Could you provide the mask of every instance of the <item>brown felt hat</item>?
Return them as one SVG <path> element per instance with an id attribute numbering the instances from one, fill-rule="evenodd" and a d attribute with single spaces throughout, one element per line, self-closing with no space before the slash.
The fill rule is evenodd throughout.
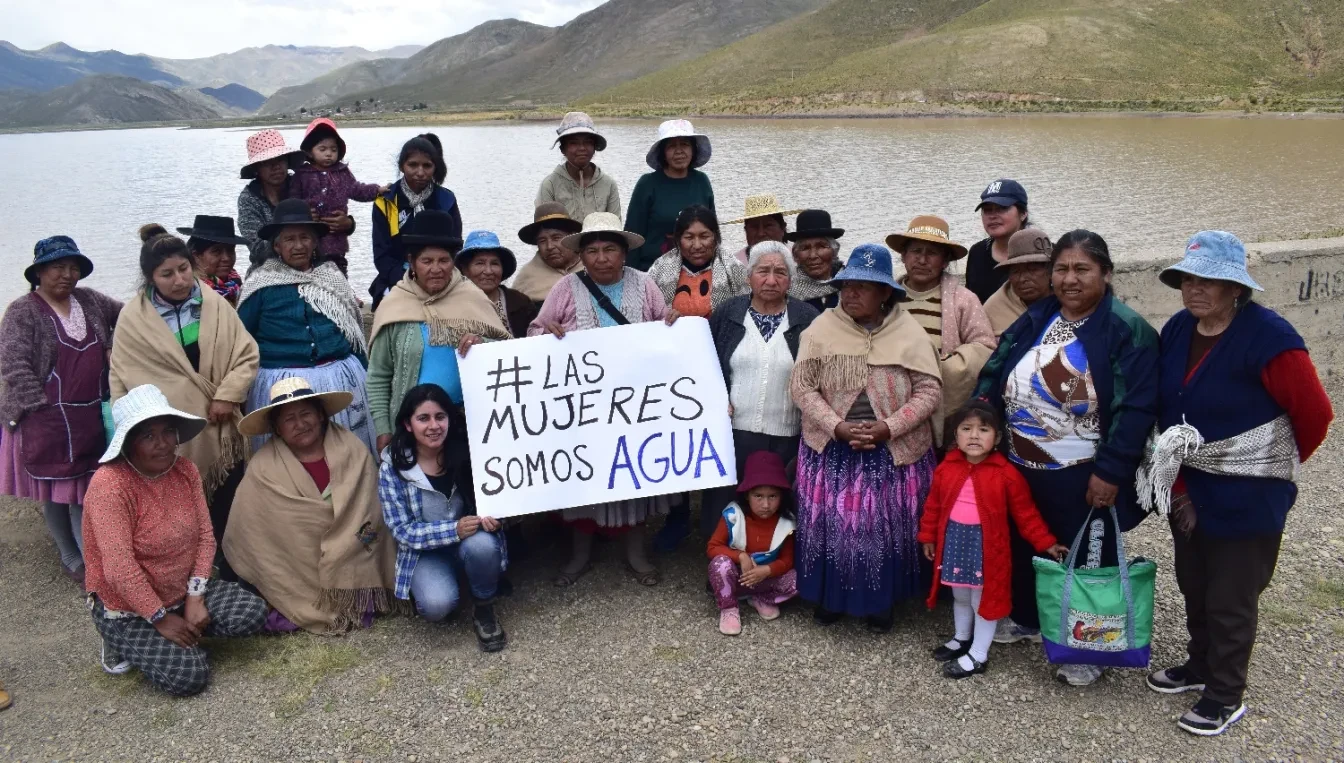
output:
<path id="1" fill-rule="evenodd" d="M 891 249 L 903 254 L 908 243 L 913 240 L 926 241 L 942 245 L 948 252 L 947 261 L 951 262 L 965 257 L 968 252 L 967 248 L 951 240 L 949 225 L 943 218 L 932 215 L 921 215 L 911 220 L 905 233 L 890 234 L 886 239 L 886 243 Z"/>
<path id="2" fill-rule="evenodd" d="M 570 234 L 578 232 L 582 229 L 582 223 L 574 220 L 568 216 L 565 206 L 558 202 L 544 202 L 535 208 L 534 215 L 534 222 L 521 228 L 518 233 L 518 238 L 526 244 L 535 246 L 539 232 L 544 228 L 552 228 Z"/>
<path id="3" fill-rule="evenodd" d="M 1015 265 L 1041 263 L 1049 263 L 1053 245 L 1047 234 L 1039 228 L 1030 227 L 1020 230 L 1010 237 L 1007 247 L 1008 251 L 1006 260 L 996 264 L 995 268 L 1003 268 Z"/>

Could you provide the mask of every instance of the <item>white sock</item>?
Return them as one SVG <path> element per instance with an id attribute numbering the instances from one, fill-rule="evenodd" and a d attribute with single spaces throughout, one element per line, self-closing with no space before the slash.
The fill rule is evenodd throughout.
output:
<path id="1" fill-rule="evenodd" d="M 945 646 L 950 649 L 959 649 L 961 644 L 972 639 L 972 630 L 975 617 L 972 602 L 972 589 L 960 587 L 952 587 L 955 635 L 953 640 L 948 642 Z"/>
<path id="2" fill-rule="evenodd" d="M 975 618 L 974 629 L 974 639 L 968 655 L 981 663 L 987 662 L 989 650 L 996 630 L 997 620 L 986 620 L 977 614 Z M 981 600 L 982 590 L 976 589 L 973 593 L 973 602 L 977 612 Z"/>

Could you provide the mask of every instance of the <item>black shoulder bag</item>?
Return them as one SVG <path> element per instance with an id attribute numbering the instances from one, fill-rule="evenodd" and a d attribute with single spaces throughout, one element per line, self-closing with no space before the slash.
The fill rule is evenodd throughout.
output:
<path id="1" fill-rule="evenodd" d="M 614 305 L 605 293 L 600 289 L 586 272 L 580 272 L 576 275 L 593 297 L 597 304 L 601 308 L 620 325 L 628 325 L 632 322 Z"/>

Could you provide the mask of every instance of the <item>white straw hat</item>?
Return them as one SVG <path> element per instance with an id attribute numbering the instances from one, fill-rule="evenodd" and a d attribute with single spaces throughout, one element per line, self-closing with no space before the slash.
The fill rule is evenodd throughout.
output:
<path id="1" fill-rule="evenodd" d="M 121 456 L 127 436 L 135 426 L 149 420 L 162 417 L 172 417 L 178 419 L 178 444 L 187 442 L 201 433 L 207 425 L 206 420 L 173 408 L 160 389 L 151 384 L 136 386 L 112 405 L 112 414 L 116 430 L 98 463 L 107 463 Z"/>
<path id="2" fill-rule="evenodd" d="M 751 219 L 776 215 L 789 216 L 796 215 L 805 210 L 797 209 L 785 210 L 780 207 L 776 195 L 773 192 L 746 196 L 743 217 L 727 221 L 723 224 L 741 224 Z"/>
<path id="3" fill-rule="evenodd" d="M 553 145 L 553 148 L 560 143 L 563 138 L 571 135 L 586 134 L 593 136 L 595 151 L 603 151 L 607 146 L 607 139 L 597 131 L 591 117 L 583 112 L 574 111 L 566 113 L 556 131 L 558 137 Z"/>
<path id="4" fill-rule="evenodd" d="M 328 416 L 335 415 L 350 405 L 354 398 L 353 394 L 345 391 L 319 392 L 314 391 L 310 382 L 306 378 L 294 376 L 281 379 L 272 385 L 269 393 L 270 403 L 249 413 L 239 422 L 238 429 L 244 436 L 259 436 L 271 433 L 269 410 L 294 402 L 307 399 L 314 399 L 320 402 Z"/>
<path id="5" fill-rule="evenodd" d="M 575 252 L 580 251 L 580 240 L 587 234 L 599 232 L 607 232 L 624 236 L 628 249 L 634 249 L 643 245 L 645 241 L 644 236 L 624 230 L 621 220 L 616 214 L 607 212 L 595 212 L 587 216 L 584 220 L 581 232 L 565 236 L 560 243 L 565 248 Z"/>
<path id="6" fill-rule="evenodd" d="M 708 136 L 695 131 L 691 122 L 684 119 L 664 121 L 658 128 L 658 137 L 647 153 L 646 162 L 653 170 L 661 170 L 663 166 L 663 142 L 669 139 L 682 137 L 690 138 L 694 141 L 696 149 L 692 167 L 697 168 L 705 165 L 710 160 L 712 153 L 712 147 Z"/>

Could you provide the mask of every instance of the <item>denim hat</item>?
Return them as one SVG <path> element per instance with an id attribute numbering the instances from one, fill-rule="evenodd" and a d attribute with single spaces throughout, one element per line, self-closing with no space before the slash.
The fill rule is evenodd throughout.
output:
<path id="1" fill-rule="evenodd" d="M 1228 281 L 1260 291 L 1264 290 L 1248 273 L 1246 261 L 1246 251 L 1242 242 L 1233 234 L 1222 231 L 1201 231 L 1193 236 L 1187 244 L 1184 258 L 1177 263 L 1164 269 L 1159 275 L 1159 279 L 1167 286 L 1180 289 L 1182 275 L 1187 273 L 1206 279 Z"/>
<path id="2" fill-rule="evenodd" d="M 497 235 L 491 231 L 481 230 L 468 232 L 464 244 L 455 257 L 455 263 L 460 268 L 465 268 L 475 255 L 487 252 L 495 253 L 499 258 L 503 267 L 502 281 L 508 279 L 516 270 L 516 259 L 511 250 L 502 246 Z"/>
<path id="3" fill-rule="evenodd" d="M 901 295 L 905 295 L 905 289 L 894 279 L 891 251 L 879 244 L 862 244 L 853 250 L 849 256 L 846 266 L 827 283 L 838 285 L 845 281 L 867 281 L 890 286 Z"/>
<path id="4" fill-rule="evenodd" d="M 66 258 L 76 258 L 80 265 L 80 279 L 86 278 L 90 275 L 94 268 L 92 261 L 80 251 L 74 240 L 67 236 L 59 235 L 39 240 L 34 248 L 34 262 L 24 270 L 25 279 L 34 286 L 38 283 L 37 272 L 42 265 Z"/>
<path id="5" fill-rule="evenodd" d="M 978 212 L 985 204 L 994 204 L 1001 207 L 1026 207 L 1028 203 L 1028 197 L 1026 189 L 1017 181 L 1010 179 L 999 179 L 990 183 L 981 194 L 981 202 L 976 208 Z"/>

